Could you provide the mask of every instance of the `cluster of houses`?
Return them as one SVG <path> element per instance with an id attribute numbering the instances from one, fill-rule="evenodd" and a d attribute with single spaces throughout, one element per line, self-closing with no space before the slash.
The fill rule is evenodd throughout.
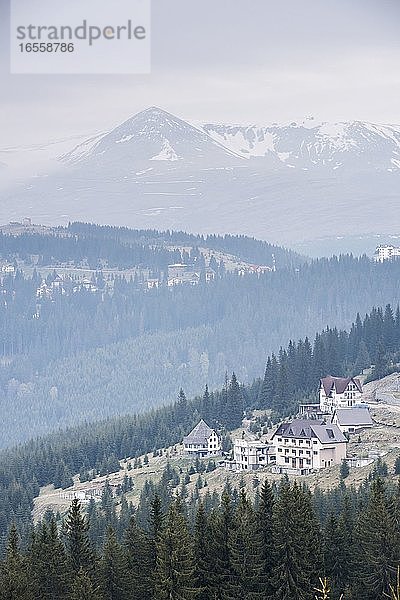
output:
<path id="1" fill-rule="evenodd" d="M 377 246 L 373 258 L 375 262 L 382 262 L 399 259 L 400 257 L 400 248 L 389 244 L 382 244 Z"/>
<path id="2" fill-rule="evenodd" d="M 197 269 L 192 265 L 181 263 L 168 265 L 168 270 L 166 283 L 168 287 L 183 285 L 195 285 L 199 284 L 202 278 L 208 283 L 214 280 L 218 273 L 209 266 L 204 269 Z M 240 266 L 237 270 L 238 275 L 244 276 L 246 274 L 262 274 L 276 270 L 275 263 L 275 258 L 273 267 L 250 264 L 244 266 Z M 145 285 L 147 289 L 159 288 L 164 282 L 158 278 L 146 278 Z"/>
<path id="3" fill-rule="evenodd" d="M 298 417 L 291 421 L 282 423 L 269 435 L 258 438 L 246 430 L 234 441 L 232 458 L 224 462 L 226 468 L 233 471 L 254 471 L 271 464 L 275 472 L 298 474 L 307 474 L 313 471 L 341 464 L 347 456 L 346 452 L 349 435 L 374 426 L 367 404 L 362 401 L 363 392 L 360 380 L 352 377 L 346 378 L 328 376 L 320 380 L 319 393 L 319 400 L 318 404 L 301 405 Z M 183 441 L 184 451 L 188 456 L 196 456 L 201 458 L 221 455 L 221 440 L 217 432 L 211 428 L 202 420 Z"/>
<path id="4" fill-rule="evenodd" d="M 6 264 L 2 264 L 1 268 L 1 272 L 4 274 L 14 274 L 15 272 L 15 267 L 13 264 L 9 263 L 4 263 Z"/>
<path id="5" fill-rule="evenodd" d="M 177 263 L 168 266 L 168 275 L 167 284 L 169 287 L 179 285 L 197 285 L 200 281 L 202 272 L 194 270 L 193 266 L 188 265 L 181 263 Z M 205 281 L 209 282 L 215 279 L 216 275 L 215 271 L 212 268 L 208 267 L 204 270 L 205 276 Z"/>
<path id="6" fill-rule="evenodd" d="M 55 274 L 52 280 L 49 281 L 43 280 L 41 284 L 36 291 L 36 297 L 40 299 L 52 299 L 56 294 L 69 295 L 84 290 L 94 293 L 99 291 L 98 286 L 91 280 L 85 277 L 77 281 L 73 279 L 68 275 L 63 276 Z"/>

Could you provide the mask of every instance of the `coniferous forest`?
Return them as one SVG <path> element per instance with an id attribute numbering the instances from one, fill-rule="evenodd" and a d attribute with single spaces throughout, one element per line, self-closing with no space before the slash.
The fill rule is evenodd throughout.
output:
<path id="1" fill-rule="evenodd" d="M 102 227 L 75 223 L 48 236 L 30 233 L 0 236 L 0 254 L 3 260 L 17 261 L 16 273 L 2 275 L 0 311 L 0 412 L 4 426 L 0 434 L 1 448 L 59 428 L 118 414 L 137 413 L 173 401 L 180 386 L 192 397 L 207 384 L 214 390 L 223 380 L 225 373 L 234 371 L 241 382 L 250 382 L 263 371 L 268 353 L 274 352 L 278 356 L 280 346 L 306 336 L 311 339 L 327 325 L 348 328 L 356 313 L 365 314 L 374 306 L 396 305 L 399 297 L 400 267 L 398 262 L 377 265 L 365 257 L 359 259 L 349 256 L 305 262 L 294 253 L 242 236 L 193 236 L 181 233 L 136 231 L 122 228 Z M 255 275 L 228 274 L 216 264 L 218 275 L 214 281 L 196 285 L 144 290 L 139 276 L 113 275 L 112 291 L 105 288 L 103 271 L 95 271 L 96 293 L 81 289 L 72 294 L 55 293 L 50 297 L 36 297 L 43 278 L 50 282 L 57 271 L 57 266 L 44 276 L 40 269 L 57 261 L 86 262 L 97 268 L 102 262 L 123 269 L 126 265 L 144 268 L 161 277 L 170 260 L 201 261 L 197 248 L 206 244 L 210 251 L 229 252 L 244 259 L 270 265 L 274 254 L 278 271 Z M 190 252 L 173 250 L 178 244 L 191 248 Z"/>
<path id="2" fill-rule="evenodd" d="M 159 489 L 148 488 L 136 512 L 123 499 L 119 515 L 115 511 L 112 498 L 106 487 L 99 506 L 92 502 L 85 515 L 78 500 L 73 500 L 69 513 L 60 525 L 53 514 L 48 513 L 22 545 L 16 527 L 11 526 L 0 571 L 0 597 L 9 599 L 106 600 L 274 600 L 348 599 L 377 600 L 396 597 L 396 576 L 400 558 L 400 487 L 390 486 L 378 475 L 357 490 L 346 488 L 344 484 L 329 492 L 311 494 L 308 489 L 284 478 L 278 485 L 270 485 L 268 480 L 257 484 L 251 499 L 244 490 L 234 489 L 227 484 L 222 495 L 205 493 L 201 501 L 197 498 L 186 499 L 184 484 L 178 487 L 170 474 L 165 473 Z"/>
<path id="3" fill-rule="evenodd" d="M 315 387 L 315 379 L 330 372 L 333 366 L 345 374 L 356 374 L 374 361 L 371 377 L 380 377 L 394 370 L 399 359 L 400 345 L 400 311 L 389 306 L 384 309 L 375 309 L 363 319 L 358 316 L 349 332 L 328 328 L 317 335 L 312 346 L 306 339 L 291 344 L 277 356 L 270 355 L 264 376 L 248 386 L 241 385 L 234 374 L 217 393 L 206 390 L 202 396 L 189 401 L 182 390 L 175 403 L 143 415 L 114 418 L 97 424 L 86 425 L 32 441 L 0 454 L 0 519 L 2 548 L 7 549 L 4 570 L 11 568 L 7 561 L 20 561 L 30 573 L 34 543 L 43 536 L 47 543 L 53 542 L 68 558 L 68 525 L 62 525 L 58 514 L 56 528 L 50 514 L 41 533 L 32 529 L 33 500 L 41 486 L 53 483 L 58 487 L 70 487 L 74 473 L 111 473 L 119 469 L 119 460 L 142 455 L 176 444 L 202 416 L 221 431 L 228 431 L 240 425 L 244 410 L 259 407 L 272 409 L 276 415 L 290 414 L 293 405 L 283 403 L 278 391 L 290 383 L 299 399 L 309 397 Z M 305 489 L 284 482 L 273 494 L 277 514 L 263 524 L 267 528 L 274 524 L 276 534 L 265 532 L 264 543 L 268 548 L 268 535 L 276 535 L 284 542 L 283 532 L 289 536 L 278 557 L 279 545 L 274 541 L 273 556 L 262 551 L 264 561 L 287 560 L 286 569 L 293 568 L 296 574 L 283 579 L 293 583 L 293 589 L 278 591 L 283 584 L 279 577 L 282 567 L 272 569 L 268 578 L 271 593 L 283 598 L 308 598 L 319 577 L 328 576 L 337 596 L 344 588 L 348 598 L 379 598 L 377 585 L 388 585 L 394 581 L 398 547 L 397 532 L 398 492 L 379 479 L 386 472 L 382 469 L 358 490 L 346 488 L 344 483 L 331 493 L 316 491 L 312 495 Z M 234 563 L 235 552 L 253 552 L 253 547 L 244 549 L 240 535 L 249 540 L 240 527 L 254 527 L 259 499 L 256 485 L 253 504 L 237 491 L 228 488 L 223 498 L 204 497 L 204 516 L 197 496 L 187 498 L 184 480 L 180 474 L 167 469 L 158 487 L 149 481 L 136 512 L 124 499 L 124 489 L 120 490 L 118 514 L 111 498 L 104 491 L 100 513 L 92 502 L 88 510 L 90 526 L 87 534 L 97 557 L 89 571 L 79 573 L 87 586 L 101 587 L 101 567 L 111 544 L 122 565 L 128 560 L 124 541 L 132 527 L 147 548 L 150 529 L 149 500 L 159 495 L 165 523 L 179 522 L 178 531 L 189 531 L 186 543 L 190 549 L 187 560 L 195 550 L 193 533 L 197 517 L 210 525 L 229 509 L 232 529 L 225 532 L 226 555 L 212 561 L 216 569 L 222 569 L 232 595 L 249 585 L 249 598 L 260 589 L 268 572 L 255 559 L 253 575 L 240 571 L 241 558 Z M 188 589 L 175 594 L 203 593 L 200 575 L 196 579 L 188 566 Z M 297 513 L 284 514 L 284 502 L 296 503 L 305 518 L 300 520 Z M 346 506 L 351 520 L 345 541 L 342 520 Z M 351 563 L 340 555 L 343 548 L 358 558 Z M 121 586 L 132 569 L 120 566 Z M 219 570 L 206 585 L 218 587 Z M 381 512 L 374 521 L 375 509 L 367 507 L 376 502 Z M 311 536 L 312 549 L 306 551 L 306 533 Z M 169 544 L 174 544 L 174 534 L 165 531 Z M 17 533 L 21 536 L 21 553 L 16 548 Z M 297 531 L 289 518 L 289 514 L 296 515 Z M 156 598 L 169 597 L 157 587 Z M 342 564 L 354 566 L 342 574 Z M 363 567 L 370 576 L 359 579 Z M 324 535 L 333 536 L 328 548 Z M 361 580 L 363 586 L 362 597 L 357 588 Z M 74 579 L 69 570 L 68 582 L 71 586 Z M 129 583 L 130 591 L 117 593 L 132 594 L 134 587 Z M 173 555 L 171 547 L 164 557 Z M 159 544 L 168 542 L 160 537 Z M 177 494 L 181 501 L 173 502 Z M 370 521 L 362 521 L 369 514 Z"/>
<path id="4" fill-rule="evenodd" d="M 208 247 L 265 263 L 272 252 L 282 261 L 277 271 L 258 275 L 227 274 L 218 264 L 214 282 L 144 291 L 139 280 L 116 276 L 110 295 L 102 285 L 102 270 L 98 270 L 94 281 L 100 293 L 61 294 L 38 300 L 36 292 L 42 280 L 39 268 L 50 260 L 99 263 L 100 259 L 123 269 L 134 261 L 160 275 L 171 260 L 200 260 L 194 246 L 205 242 L 194 236 L 72 224 L 60 236 L 21 236 L 20 240 L 1 238 L 2 258 L 15 263 L 15 273 L 2 275 L 0 401 L 4 435 L 0 457 L 0 599 L 23 599 L 208 600 L 315 599 L 370 600 L 396 596 L 396 574 L 400 559 L 400 491 L 388 479 L 385 464 L 379 464 L 360 488 L 346 487 L 344 470 L 340 486 L 327 492 L 282 480 L 278 485 L 255 477 L 252 491 L 226 483 L 223 493 L 204 491 L 207 470 L 216 465 L 196 465 L 197 485 L 189 495 L 186 485 L 188 475 L 167 465 L 159 483 L 147 480 L 136 508 L 126 499 L 136 482 L 126 475 L 115 496 L 106 482 L 99 503 L 92 499 L 85 509 L 74 500 L 67 516 L 47 511 L 40 523 L 32 523 L 33 503 L 42 486 L 68 489 L 77 473 L 82 480 L 119 471 L 121 461 L 152 453 L 156 456 L 177 443 L 202 417 L 221 433 L 227 445 L 230 431 L 241 425 L 244 411 L 269 408 L 272 422 L 296 412 L 298 402 L 314 400 L 319 378 L 328 374 L 357 375 L 368 367 L 370 380 L 398 370 L 400 358 L 399 262 L 376 265 L 366 258 L 356 259 L 350 256 L 305 262 L 298 256 L 240 236 L 207 237 Z M 173 249 L 174 244 L 191 244 L 193 256 L 185 256 Z M 39 258 L 29 274 L 19 266 L 28 264 L 34 251 Z M 67 429 L 37 438 L 32 435 L 68 425 Z M 13 441 L 31 439 L 13 448 Z M 203 395 L 189 399 L 203 387 Z"/>

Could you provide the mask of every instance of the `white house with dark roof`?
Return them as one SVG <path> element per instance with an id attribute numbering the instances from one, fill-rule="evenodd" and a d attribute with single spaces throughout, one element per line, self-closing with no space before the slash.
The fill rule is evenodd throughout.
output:
<path id="1" fill-rule="evenodd" d="M 346 378 L 336 377 L 330 376 L 320 379 L 319 394 L 319 400 L 320 408 L 322 413 L 333 413 L 338 408 L 351 408 L 362 401 L 362 396 L 363 392 L 361 383 L 359 379 L 350 377 Z"/>
<path id="2" fill-rule="evenodd" d="M 244 471 L 248 470 L 251 471 L 260 469 L 275 461 L 275 448 L 270 444 L 259 439 L 247 432 L 243 432 L 241 437 L 234 440 L 233 447 L 233 468 L 237 470 Z"/>
<path id="3" fill-rule="evenodd" d="M 373 427 L 373 421 L 370 412 L 367 406 L 363 407 L 347 408 L 343 409 L 339 408 L 334 411 L 331 421 L 338 426 L 343 433 L 357 433 L 364 429 Z"/>
<path id="4" fill-rule="evenodd" d="M 340 465 L 346 455 L 347 439 L 337 425 L 332 423 L 327 424 L 320 420 L 296 419 L 290 422 L 283 423 L 277 428 L 270 441 L 275 446 L 276 460 L 276 465 L 281 471 L 288 470 L 301 474 L 306 474 L 313 470 L 317 470 L 335 465 Z"/>
<path id="5" fill-rule="evenodd" d="M 190 456 L 199 457 L 206 457 L 220 454 L 221 450 L 221 440 L 216 431 L 208 426 L 203 419 L 201 420 L 188 435 L 183 440 L 184 451 Z"/>

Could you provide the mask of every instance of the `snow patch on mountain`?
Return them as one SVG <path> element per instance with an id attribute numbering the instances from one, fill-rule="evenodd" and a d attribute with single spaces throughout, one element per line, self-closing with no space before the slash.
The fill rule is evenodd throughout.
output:
<path id="1" fill-rule="evenodd" d="M 155 156 L 149 159 L 152 160 L 159 160 L 176 161 L 180 159 L 180 158 L 175 151 L 168 140 L 165 140 L 161 151 Z"/>

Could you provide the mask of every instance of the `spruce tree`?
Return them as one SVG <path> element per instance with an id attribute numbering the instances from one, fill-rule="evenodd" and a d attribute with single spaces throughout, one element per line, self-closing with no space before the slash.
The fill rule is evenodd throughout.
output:
<path id="1" fill-rule="evenodd" d="M 155 600 L 195 600 L 199 592 L 195 580 L 195 568 L 192 544 L 180 501 L 177 500 L 170 505 L 165 525 L 157 544 L 157 561 L 155 573 Z"/>
<path id="2" fill-rule="evenodd" d="M 134 517 L 131 517 L 130 523 L 126 531 L 124 544 L 129 581 L 132 599 L 137 600 L 146 600 L 153 597 L 154 593 L 154 584 L 153 573 L 155 566 L 155 554 L 153 546 L 154 542 L 150 538 L 148 533 L 139 528 Z"/>
<path id="3" fill-rule="evenodd" d="M 15 525 L 13 524 L 10 529 L 6 550 L 5 559 L 0 567 L 0 600 L 34 600 L 34 596 L 28 569 L 28 563 L 25 556 L 22 555 L 19 546 L 19 536 Z"/>
<path id="4" fill-rule="evenodd" d="M 226 422 L 226 427 L 229 429 L 233 429 L 241 425 L 243 417 L 244 405 L 243 397 L 241 389 L 236 377 L 235 373 L 233 373 L 229 386 L 228 391 L 227 405 Z"/>
<path id="5" fill-rule="evenodd" d="M 39 526 L 38 530 L 35 535 L 31 548 L 31 566 L 33 577 L 33 584 L 37 597 L 46 600 L 57 600 L 63 597 L 67 588 L 69 575 L 67 565 L 67 559 L 64 548 L 59 538 L 55 520 L 52 518 L 49 524 L 43 523 Z"/>
<path id="6" fill-rule="evenodd" d="M 86 571 L 92 571 L 94 564 L 94 556 L 89 539 L 88 532 L 89 525 L 87 519 L 82 515 L 80 503 L 78 499 L 74 499 L 69 510 L 64 528 L 65 534 L 65 543 L 68 560 L 70 567 L 75 575 L 82 568 Z"/>
<path id="7" fill-rule="evenodd" d="M 80 568 L 73 581 L 70 595 L 67 600 L 99 600 L 99 591 L 94 587 L 90 578 L 84 569 Z"/>
<path id="8" fill-rule="evenodd" d="M 274 558 L 275 566 L 272 580 L 273 592 L 270 596 L 271 600 L 309 600 L 313 591 L 312 578 L 314 565 L 312 564 L 309 549 L 308 517 L 304 521 L 303 509 L 305 504 L 297 486 L 291 487 L 287 480 L 283 480 L 280 486 L 278 499 L 275 505 L 273 520 Z"/>
<path id="9" fill-rule="evenodd" d="M 263 558 L 267 580 L 266 585 L 268 596 L 272 591 L 270 585 L 274 564 L 273 524 L 274 496 L 272 488 L 267 479 L 265 480 L 261 490 L 257 513 L 258 526 L 260 530 L 262 537 Z"/>
<path id="10" fill-rule="evenodd" d="M 231 554 L 229 540 L 235 524 L 235 518 L 233 505 L 230 492 L 231 487 L 228 481 L 222 495 L 220 508 L 214 510 L 210 518 L 211 533 L 210 548 L 210 553 L 213 566 L 211 575 L 212 600 L 219 600 L 223 599 L 223 591 L 227 586 L 232 577 L 232 571 Z"/>
<path id="11" fill-rule="evenodd" d="M 104 600 L 125 600 L 128 596 L 128 576 L 126 558 L 119 543 L 118 542 L 114 530 L 109 528 L 107 534 L 107 538 L 104 547 L 99 569 L 100 575 L 100 586 Z"/>
<path id="12" fill-rule="evenodd" d="M 258 525 L 257 517 L 250 503 L 247 499 L 244 490 L 242 490 L 236 516 L 235 528 L 230 532 L 229 545 L 232 570 L 232 576 L 223 592 L 224 600 L 264 600 L 266 593 L 266 578 L 263 547 L 263 537 Z"/>
<path id="13" fill-rule="evenodd" d="M 358 520 L 355 533 L 356 547 L 358 551 L 356 558 L 357 575 L 354 587 L 358 594 L 362 593 L 365 600 L 373 600 L 382 597 L 393 581 L 393 575 L 397 567 L 395 563 L 398 540 L 396 534 L 396 529 L 391 506 L 383 480 L 379 477 L 371 483 L 371 489 L 367 505 Z"/>
<path id="14" fill-rule="evenodd" d="M 347 560 L 348 556 L 347 554 L 349 549 L 346 546 L 346 534 L 342 522 L 338 522 L 337 516 L 331 514 L 325 527 L 324 536 L 324 555 L 325 573 L 331 585 L 333 600 L 340 597 L 345 590 L 348 580 L 349 572 L 348 570 L 349 566 Z"/>
<path id="15" fill-rule="evenodd" d="M 208 600 L 211 596 L 212 591 L 211 586 L 211 573 L 213 566 L 210 560 L 210 542 L 209 529 L 206 512 L 202 503 L 200 502 L 196 513 L 194 531 L 194 547 L 195 575 L 196 583 L 199 590 L 198 600 Z"/>

